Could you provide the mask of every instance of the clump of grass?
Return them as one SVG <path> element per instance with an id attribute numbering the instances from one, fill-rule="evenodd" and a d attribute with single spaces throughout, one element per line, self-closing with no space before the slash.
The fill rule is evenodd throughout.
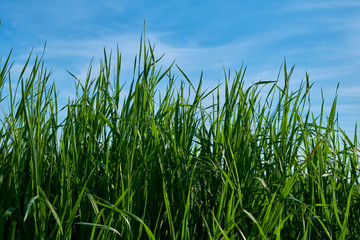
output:
<path id="1" fill-rule="evenodd" d="M 7 97 L 9 111 L 1 118 L 0 144 L 0 239 L 233 239 L 356 239 L 360 237 L 359 174 L 357 136 L 352 140 L 339 128 L 336 113 L 336 97 L 327 116 L 322 109 L 318 117 L 311 112 L 309 98 L 311 86 L 308 76 L 295 92 L 290 89 L 289 84 L 294 67 L 288 69 L 285 62 L 282 70 L 285 79 L 268 82 L 258 82 L 247 88 L 243 87 L 246 68 L 241 68 L 232 80 L 225 72 L 224 93 L 219 87 L 206 91 L 202 90 L 202 78 L 196 86 L 178 67 L 185 81 L 176 86 L 173 65 L 164 70 L 158 68 L 160 59 L 154 57 L 153 47 L 141 40 L 140 51 L 134 66 L 134 75 L 129 92 L 125 98 L 120 97 L 124 85 L 120 80 L 121 56 L 118 50 L 113 65 L 106 51 L 97 78 L 91 78 L 91 67 L 84 83 L 77 79 L 76 97 L 60 109 L 57 103 L 57 91 L 54 84 L 49 83 L 50 71 L 46 70 L 42 58 L 36 58 L 28 76 L 23 75 L 29 67 L 30 55 L 21 73 L 16 87 L 12 86 L 10 56 L 0 65 L 0 88 L 8 82 L 9 90 Z M 157 92 L 160 81 L 168 81 L 165 95 L 158 98 Z M 66 111 L 64 120 L 59 120 L 59 111 Z M 271 86 L 267 94 L 261 91 L 263 86 Z M 204 105 L 204 100 L 211 98 L 212 104 Z M 224 95 L 224 103 L 220 104 L 220 97 Z"/>

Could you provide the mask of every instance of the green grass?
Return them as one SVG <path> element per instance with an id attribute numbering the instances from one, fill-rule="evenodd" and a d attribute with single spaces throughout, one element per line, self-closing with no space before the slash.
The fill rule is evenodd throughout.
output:
<path id="1" fill-rule="evenodd" d="M 249 87 L 244 86 L 245 68 L 241 68 L 232 79 L 225 71 L 223 86 L 203 91 L 201 78 L 196 86 L 176 65 L 163 70 L 153 53 L 153 47 L 141 40 L 140 51 L 134 65 L 134 77 L 126 97 L 122 93 L 124 82 L 120 81 L 121 56 L 119 52 L 113 57 L 105 52 L 98 76 L 91 78 L 91 67 L 85 81 L 76 80 L 76 96 L 63 107 L 58 106 L 56 86 L 48 81 L 52 72 L 45 69 L 43 58 L 35 58 L 34 66 L 29 66 L 31 55 L 14 87 L 12 81 L 10 56 L 0 62 L 2 107 L 9 110 L 3 114 L 0 127 L 0 239 L 360 239 L 359 149 L 356 134 L 352 141 L 338 125 L 335 96 L 330 113 L 325 113 L 322 106 L 320 115 L 313 115 L 310 106 L 310 84 L 308 75 L 296 91 L 290 90 L 289 83 L 293 70 L 284 63 L 281 70 L 285 78 L 270 82 L 258 82 Z M 184 82 L 176 83 L 173 72 L 179 71 Z M 159 82 L 167 82 L 167 89 L 159 94 Z M 4 86 L 8 86 L 10 90 L 4 93 Z M 61 110 L 65 117 L 60 119 Z"/>

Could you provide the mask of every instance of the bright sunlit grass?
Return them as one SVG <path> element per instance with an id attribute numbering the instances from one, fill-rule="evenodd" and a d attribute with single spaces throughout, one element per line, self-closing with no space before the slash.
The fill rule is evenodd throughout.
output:
<path id="1" fill-rule="evenodd" d="M 310 110 L 309 96 L 311 85 L 308 78 L 295 91 L 288 87 L 293 68 L 283 65 L 284 78 L 273 82 L 258 82 L 248 88 L 244 88 L 245 68 L 240 69 L 232 80 L 227 73 L 224 77 L 224 93 L 219 88 L 203 91 L 201 78 L 195 86 L 179 68 L 185 82 L 175 83 L 174 65 L 162 71 L 151 46 L 142 41 L 139 54 L 134 66 L 134 79 L 126 98 L 120 97 L 123 83 L 120 79 L 121 57 L 118 52 L 114 58 L 105 54 L 99 75 L 93 79 L 89 74 L 84 84 L 77 80 L 76 97 L 64 106 L 57 105 L 57 89 L 48 82 L 50 73 L 44 66 L 42 59 L 37 59 L 32 67 L 26 63 L 16 86 L 12 85 L 10 56 L 0 62 L 1 90 L 8 82 L 10 91 L 2 93 L 1 99 L 5 97 L 8 104 L 0 125 L 0 239 L 6 239 L 360 239 L 359 151 L 356 137 L 352 140 L 338 127 L 335 98 L 330 112 L 315 116 Z M 158 83 L 167 81 L 167 90 L 158 96 Z M 65 111 L 65 119 L 59 120 L 59 111 Z M 268 93 L 260 91 L 264 85 L 270 86 Z M 220 96 L 224 96 L 224 103 L 220 105 Z M 30 69 L 28 76 L 22 73 Z M 205 99 L 212 104 L 204 105 Z"/>

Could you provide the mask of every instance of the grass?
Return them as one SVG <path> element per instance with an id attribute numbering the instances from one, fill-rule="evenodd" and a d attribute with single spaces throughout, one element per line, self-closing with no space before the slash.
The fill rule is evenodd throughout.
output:
<path id="1" fill-rule="evenodd" d="M 1 79 L 2 107 L 6 100 L 9 111 L 4 113 L 0 130 L 0 239 L 360 239 L 359 153 L 355 126 L 355 136 L 352 141 L 338 125 L 335 96 L 330 113 L 325 113 L 322 107 L 319 115 L 315 116 L 310 107 L 310 84 L 308 75 L 296 91 L 290 89 L 289 84 L 293 69 L 284 64 L 282 68 L 284 79 L 268 82 L 258 82 L 247 88 L 243 86 L 246 68 L 241 68 L 232 79 L 225 71 L 223 86 L 203 91 L 201 78 L 195 86 L 179 67 L 172 65 L 166 70 L 159 68 L 160 60 L 154 57 L 152 46 L 141 39 L 139 54 L 134 63 L 134 76 L 126 98 L 121 97 L 123 84 L 120 80 L 121 56 L 119 52 L 113 57 L 105 52 L 99 75 L 91 77 L 91 66 L 85 82 L 76 79 L 76 96 L 63 107 L 58 106 L 56 85 L 48 82 L 52 72 L 45 69 L 43 59 L 36 57 L 33 65 L 29 66 L 31 55 L 25 65 L 16 86 L 12 85 L 10 56 L 2 61 L 0 67 Z M 163 96 L 158 95 L 160 81 L 167 82 L 167 88 Z M 174 70 L 179 70 L 184 81 L 176 85 Z M 8 94 L 2 92 L 5 85 L 9 87 Z M 66 117 L 59 121 L 62 110 Z M 269 91 L 263 92 L 264 85 Z"/>

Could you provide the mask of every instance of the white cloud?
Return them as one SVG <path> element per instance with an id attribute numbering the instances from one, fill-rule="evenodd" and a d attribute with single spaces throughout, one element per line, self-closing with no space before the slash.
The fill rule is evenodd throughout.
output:
<path id="1" fill-rule="evenodd" d="M 339 90 L 339 96 L 343 97 L 352 98 L 358 99 L 360 95 L 360 87 L 357 86 L 359 85 L 354 85 L 356 86 L 346 87 L 341 87 Z M 360 109 L 360 105 L 359 108 L 357 109 Z"/>
<path id="2" fill-rule="evenodd" d="M 161 63 L 165 67 L 169 66 L 174 60 L 191 77 L 196 77 L 195 81 L 203 69 L 206 80 L 218 82 L 223 79 L 223 66 L 227 69 L 238 70 L 243 63 L 248 66 L 247 73 L 244 78 L 252 83 L 261 80 L 276 80 L 279 68 L 283 60 L 285 50 L 271 50 L 279 41 L 306 33 L 306 29 L 295 28 L 285 34 L 281 34 L 281 30 L 270 31 L 248 36 L 226 44 L 213 47 L 196 47 L 176 46 L 166 43 L 162 40 L 162 36 L 168 33 L 151 33 L 146 35 L 152 44 L 155 43 L 155 52 L 157 57 L 164 53 L 166 54 Z M 130 33 L 119 35 L 111 35 L 90 39 L 60 40 L 48 42 L 47 48 L 45 54 L 45 60 L 54 61 L 62 61 L 57 67 L 61 65 L 62 69 L 55 69 L 55 74 L 67 75 L 66 69 L 73 73 L 81 79 L 85 79 L 90 60 L 94 57 L 93 66 L 93 72 L 98 68 L 98 62 L 103 56 L 103 50 L 104 46 L 109 52 L 112 48 L 113 56 L 116 54 L 116 46 L 118 44 L 122 57 L 122 69 L 129 72 L 132 72 L 135 55 L 138 54 L 139 46 L 140 34 Z M 354 71 L 354 66 L 348 66 L 339 64 L 338 66 L 312 66 L 310 61 L 308 65 L 304 64 L 296 66 L 292 82 L 296 83 L 305 78 L 305 69 L 310 75 L 310 81 L 320 82 L 320 87 L 325 87 L 336 88 L 337 81 L 331 85 L 327 84 L 321 85 L 321 81 L 337 79 L 341 81 L 342 73 L 352 71 Z M 296 62 L 299 57 L 304 58 L 301 54 L 303 50 L 294 48 L 290 53 L 291 56 L 288 68 L 292 66 L 291 60 Z M 348 52 L 336 51 L 331 55 L 335 60 L 345 58 Z M 36 53 L 42 51 L 42 46 L 35 49 Z M 319 59 L 326 58 L 326 56 L 317 56 Z M 304 62 L 308 61 L 305 57 Z"/>

